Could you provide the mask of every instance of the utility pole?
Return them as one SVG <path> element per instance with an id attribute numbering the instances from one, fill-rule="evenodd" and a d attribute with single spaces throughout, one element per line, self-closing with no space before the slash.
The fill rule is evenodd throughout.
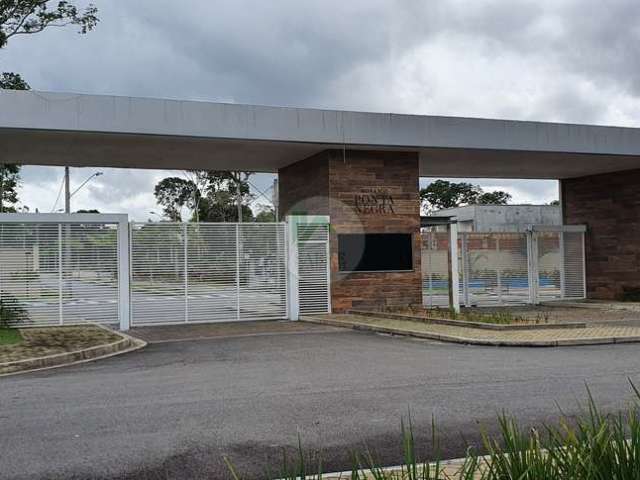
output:
<path id="1" fill-rule="evenodd" d="M 3 208 L 4 188 L 4 176 L 5 166 L 4 164 L 0 164 L 0 213 L 3 213 Z"/>
<path id="2" fill-rule="evenodd" d="M 272 201 L 274 208 L 275 221 L 278 222 L 279 220 L 279 197 L 278 182 L 278 178 L 275 178 L 273 182 Z"/>
<path id="3" fill-rule="evenodd" d="M 70 188 L 70 170 L 68 166 L 65 166 L 65 213 L 69 214 L 70 212 L 71 214 L 70 201 L 71 197 Z"/>
<path id="4" fill-rule="evenodd" d="M 241 173 L 242 172 L 238 171 L 236 177 L 237 194 L 236 198 L 236 202 L 238 219 L 238 223 L 242 223 L 242 204 L 241 181 Z"/>

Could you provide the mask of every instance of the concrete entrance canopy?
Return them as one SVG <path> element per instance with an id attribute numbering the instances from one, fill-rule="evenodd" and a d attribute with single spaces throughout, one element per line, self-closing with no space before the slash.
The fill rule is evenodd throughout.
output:
<path id="1" fill-rule="evenodd" d="M 640 168 L 640 129 L 516 121 L 353 112 L 107 96 L 12 91 L 0 90 L 0 161 L 23 164 L 178 169 L 238 169 L 274 173 L 287 165 L 329 149 L 409 151 L 418 153 L 419 176 L 559 179 Z"/>

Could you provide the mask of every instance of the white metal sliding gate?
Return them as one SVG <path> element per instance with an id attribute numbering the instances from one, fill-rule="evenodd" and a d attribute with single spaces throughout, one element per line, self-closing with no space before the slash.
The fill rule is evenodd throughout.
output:
<path id="1" fill-rule="evenodd" d="M 458 234 L 459 288 L 460 304 L 468 306 L 484 306 L 535 303 L 552 300 L 569 299 L 581 299 L 586 297 L 584 246 L 584 229 L 580 227 L 534 227 L 526 232 L 485 233 L 477 232 L 463 232 Z M 449 270 L 450 242 L 448 233 L 438 232 L 422 232 L 423 303 L 429 307 L 449 307 Z"/>
<path id="2" fill-rule="evenodd" d="M 329 251 L 329 217 L 289 217 L 292 223 L 128 223 L 127 215 L 79 214 L 0 214 L 0 299 L 4 304 L 19 307 L 25 313 L 21 325 L 62 325 L 89 322 L 117 324 L 123 329 L 135 326 L 245 320 L 298 318 L 299 314 L 330 312 Z"/>
<path id="3" fill-rule="evenodd" d="M 17 307 L 22 311 L 20 322 L 22 326 L 64 325 L 91 322 L 114 324 L 120 323 L 128 314 L 128 258 L 119 254 L 119 248 L 127 245 L 127 215 L 105 215 L 83 214 L 67 215 L 45 214 L 0 214 L 0 300 L 7 305 Z"/>
<path id="4" fill-rule="evenodd" d="M 196 223 L 156 223 L 131 223 L 131 322 L 133 326 L 147 325 L 287 318 L 287 265 L 285 223 Z"/>

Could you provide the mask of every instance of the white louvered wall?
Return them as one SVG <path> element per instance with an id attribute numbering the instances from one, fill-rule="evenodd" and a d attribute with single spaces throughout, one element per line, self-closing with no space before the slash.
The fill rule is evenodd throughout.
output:
<path id="1" fill-rule="evenodd" d="M 329 261 L 329 224 L 297 224 L 298 274 L 298 292 L 300 315 L 330 313 L 330 284 Z"/>

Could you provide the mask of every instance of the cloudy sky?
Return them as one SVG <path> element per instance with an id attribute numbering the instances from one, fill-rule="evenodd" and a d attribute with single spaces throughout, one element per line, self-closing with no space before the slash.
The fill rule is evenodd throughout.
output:
<path id="1" fill-rule="evenodd" d="M 83 37 L 72 28 L 50 30 L 37 35 L 16 37 L 0 53 L 0 71 L 17 71 L 37 90 L 140 96 L 422 114 L 452 115 L 637 126 L 640 112 L 640 1 L 634 0 L 234 0 L 94 0 L 102 19 L 96 30 Z M 74 197 L 73 208 L 96 208 L 105 212 L 128 212 L 138 219 L 150 218 L 149 211 L 158 210 L 152 193 L 154 184 L 169 172 L 105 169 L 103 174 Z M 25 167 L 22 200 L 33 209 L 49 212 L 54 206 L 62 175 L 61 168 Z M 515 203 L 549 202 L 557 197 L 557 182 L 489 179 L 477 182 L 488 189 L 499 188 L 512 192 Z M 270 195 L 271 175 L 258 175 L 254 180 L 257 189 Z M 94 170 L 73 169 L 75 186 Z M 267 203 L 260 195 L 257 203 Z"/>

